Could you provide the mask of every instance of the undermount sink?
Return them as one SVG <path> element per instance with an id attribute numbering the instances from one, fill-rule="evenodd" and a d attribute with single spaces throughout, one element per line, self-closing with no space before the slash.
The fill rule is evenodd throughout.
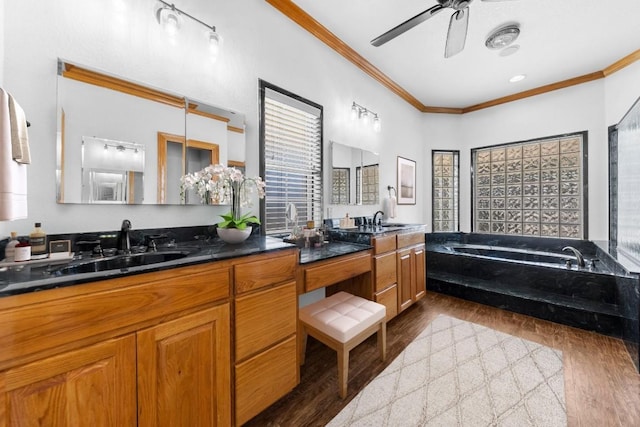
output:
<path id="1" fill-rule="evenodd" d="M 190 253 L 187 251 L 165 251 L 161 252 L 149 252 L 126 255 L 119 255 L 111 257 L 100 258 L 67 265 L 52 272 L 52 275 L 57 276 L 86 273 L 125 269 L 138 266 L 154 264 L 180 259 L 185 257 Z"/>
<path id="2" fill-rule="evenodd" d="M 400 228 L 409 226 L 411 224 L 393 223 L 384 223 L 380 225 L 384 228 Z"/>

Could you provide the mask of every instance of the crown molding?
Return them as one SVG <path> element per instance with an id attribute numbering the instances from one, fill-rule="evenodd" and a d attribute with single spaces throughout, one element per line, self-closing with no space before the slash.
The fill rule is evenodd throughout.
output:
<path id="1" fill-rule="evenodd" d="M 510 95 L 463 108 L 455 108 L 431 106 L 425 105 L 406 90 L 392 80 L 343 41 L 321 24 L 305 11 L 290 0 L 265 0 L 284 15 L 296 23 L 376 80 L 420 111 L 426 113 L 463 114 L 538 95 L 604 78 L 640 60 L 640 48 L 602 70 Z"/>

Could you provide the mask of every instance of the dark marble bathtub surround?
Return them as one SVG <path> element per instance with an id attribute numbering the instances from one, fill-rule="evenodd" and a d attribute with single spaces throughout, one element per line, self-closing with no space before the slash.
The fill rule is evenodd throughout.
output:
<path id="1" fill-rule="evenodd" d="M 531 238 L 516 236 L 489 235 L 476 233 L 427 233 L 427 287 L 431 290 L 576 327 L 590 330 L 624 339 L 636 366 L 640 365 L 638 346 L 640 339 L 640 276 L 623 265 L 607 245 L 587 241 L 547 238 Z M 488 259 L 466 254 L 456 253 L 447 248 L 453 245 L 466 244 L 508 247 L 536 251 L 561 253 L 562 246 L 570 245 L 581 251 L 586 259 L 597 259 L 597 268 L 593 271 L 583 269 L 531 264 L 500 259 Z"/>

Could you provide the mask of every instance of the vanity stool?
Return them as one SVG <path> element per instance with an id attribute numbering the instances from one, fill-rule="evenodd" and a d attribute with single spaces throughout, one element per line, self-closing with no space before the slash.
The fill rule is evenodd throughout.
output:
<path id="1" fill-rule="evenodd" d="M 349 358 L 349 352 L 358 345 L 377 331 L 377 342 L 381 358 L 384 362 L 386 355 L 386 306 L 345 292 L 340 292 L 299 309 L 300 341 L 300 363 L 304 365 L 307 335 L 310 335 L 337 352 L 339 393 L 341 398 L 345 398 L 347 393 Z"/>

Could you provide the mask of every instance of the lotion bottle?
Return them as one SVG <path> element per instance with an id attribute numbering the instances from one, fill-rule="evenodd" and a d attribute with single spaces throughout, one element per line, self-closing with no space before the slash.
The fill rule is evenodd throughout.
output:
<path id="1" fill-rule="evenodd" d="M 5 247 L 5 261 L 9 262 L 13 262 L 14 260 L 15 250 L 16 244 L 17 246 L 19 242 L 17 239 L 17 232 L 13 231 L 10 234 L 10 240 Z"/>

